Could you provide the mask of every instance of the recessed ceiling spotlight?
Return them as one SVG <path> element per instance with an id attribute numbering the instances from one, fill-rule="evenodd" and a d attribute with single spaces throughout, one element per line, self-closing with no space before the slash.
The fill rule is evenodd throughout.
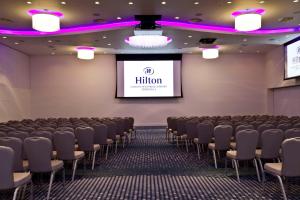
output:
<path id="1" fill-rule="evenodd" d="M 239 53 L 243 53 L 242 49 L 241 51 L 240 49 Z"/>
<path id="2" fill-rule="evenodd" d="M 162 1 L 161 4 L 164 5 L 166 4 L 166 1 Z"/>
<path id="3" fill-rule="evenodd" d="M 260 4 L 264 4 L 266 2 L 264 1 L 259 1 Z"/>
<path id="4" fill-rule="evenodd" d="M 48 40 L 49 43 L 52 43 L 52 40 Z"/>
<path id="5" fill-rule="evenodd" d="M 51 52 L 51 55 L 55 55 L 55 52 Z"/>
<path id="6" fill-rule="evenodd" d="M 102 36 L 103 39 L 106 39 L 108 37 L 106 36 Z"/>
<path id="7" fill-rule="evenodd" d="M 246 42 L 248 41 L 247 38 L 244 38 L 243 41 Z"/>
<path id="8" fill-rule="evenodd" d="M 121 17 L 117 17 L 117 20 L 121 20 L 122 18 Z"/>
<path id="9" fill-rule="evenodd" d="M 177 16 L 175 17 L 174 18 L 178 20 L 179 19 L 181 18 Z"/>
<path id="10" fill-rule="evenodd" d="M 99 5 L 101 3 L 98 1 L 93 2 L 97 5 Z"/>
<path id="11" fill-rule="evenodd" d="M 199 5 L 199 3 L 200 2 L 196 1 L 195 0 L 194 5 Z"/>
<path id="12" fill-rule="evenodd" d="M 4 39 L 7 39 L 7 37 L 5 36 L 1 37 Z"/>
<path id="13" fill-rule="evenodd" d="M 111 43 L 106 44 L 109 46 L 111 46 Z"/>
<path id="14" fill-rule="evenodd" d="M 15 45 L 18 45 L 20 43 L 18 42 L 14 42 Z"/>
<path id="15" fill-rule="evenodd" d="M 189 44 L 185 42 L 184 45 L 188 45 Z"/>
<path id="16" fill-rule="evenodd" d="M 227 1 L 227 4 L 232 4 L 232 1 Z"/>
<path id="17" fill-rule="evenodd" d="M 260 53 L 259 49 L 258 51 L 257 49 L 256 53 Z"/>
<path id="18" fill-rule="evenodd" d="M 189 35 L 188 38 L 192 38 L 192 35 Z"/>
<path id="19" fill-rule="evenodd" d="M 131 2 L 128 2 L 129 5 L 133 5 L 134 3 L 130 1 Z"/>
<path id="20" fill-rule="evenodd" d="M 61 2 L 62 5 L 66 5 L 66 2 L 64 1 Z"/>
<path id="21" fill-rule="evenodd" d="M 25 2 L 28 4 L 32 4 L 32 2 L 30 1 Z"/>

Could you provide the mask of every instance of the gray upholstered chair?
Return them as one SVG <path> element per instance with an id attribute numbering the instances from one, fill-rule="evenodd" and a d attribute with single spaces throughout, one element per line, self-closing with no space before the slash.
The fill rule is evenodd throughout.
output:
<path id="1" fill-rule="evenodd" d="M 134 127 L 134 118 L 132 117 L 128 117 L 130 123 L 129 126 L 129 131 L 130 131 L 133 138 L 133 135 L 135 139 L 136 137 L 136 131 Z"/>
<path id="2" fill-rule="evenodd" d="M 16 172 L 20 172 L 27 171 L 28 169 L 28 161 L 23 159 L 22 154 L 23 156 L 23 142 L 21 139 L 13 137 L 3 137 L 1 138 L 0 139 L 0 146 L 4 146 L 12 148 L 14 151 L 14 160 L 13 171 Z"/>
<path id="3" fill-rule="evenodd" d="M 106 154 L 105 158 L 107 159 L 108 158 L 108 154 L 109 148 L 110 147 L 113 145 L 113 140 L 109 138 L 108 137 L 108 127 L 104 124 L 98 124 L 100 125 L 93 126 L 93 128 L 95 132 L 94 139 L 94 143 L 100 145 L 100 149 L 104 149 L 101 147 L 105 147 L 106 145 Z"/>
<path id="4" fill-rule="evenodd" d="M 300 137 L 300 128 L 291 128 L 293 129 L 289 129 L 285 131 L 285 139 L 293 138 L 298 137 Z"/>
<path id="5" fill-rule="evenodd" d="M 259 139 L 258 143 L 257 148 L 260 148 L 261 146 L 261 135 L 265 130 L 274 129 L 275 129 L 275 126 L 272 124 L 260 124 L 262 125 L 258 126 L 257 130 L 259 133 Z"/>
<path id="6" fill-rule="evenodd" d="M 73 181 L 74 179 L 78 161 L 85 158 L 84 157 L 85 155 L 83 151 L 75 151 L 74 146 L 75 148 L 75 137 L 74 133 L 66 131 L 55 131 L 53 135 L 53 140 L 54 144 L 57 154 L 57 159 L 65 161 L 73 161 L 72 180 Z"/>
<path id="7" fill-rule="evenodd" d="M 8 135 L 4 132 L 0 131 L 0 139 L 2 137 L 6 137 Z"/>
<path id="8" fill-rule="evenodd" d="M 23 186 L 25 191 L 26 189 L 26 185 L 30 182 L 32 187 L 31 176 L 32 175 L 28 172 L 20 173 L 15 173 L 13 172 L 14 164 L 14 151 L 11 147 L 0 146 L 0 159 L 1 161 L 5 160 L 5 162 L 1 162 L 0 173 L 0 190 L 12 189 L 15 188 L 13 198 L 13 200 L 17 200 L 18 192 Z M 31 196 L 32 194 L 32 188 L 31 190 Z"/>
<path id="9" fill-rule="evenodd" d="M 280 155 L 279 154 L 281 144 L 284 138 L 284 132 L 280 129 L 267 129 L 269 130 L 265 130 L 261 135 L 261 149 L 257 149 L 256 152 L 256 159 L 258 160 L 260 167 L 262 175 L 263 180 L 265 180 L 265 175 L 262 162 L 262 159 L 278 159 Z"/>
<path id="10" fill-rule="evenodd" d="M 294 123 L 293 128 L 300 128 L 300 122 L 295 124 Z"/>
<path id="11" fill-rule="evenodd" d="M 288 123 L 281 123 L 283 124 L 279 124 L 278 123 L 277 128 L 283 130 L 281 131 L 285 131 L 293 127 L 292 124 Z"/>
<path id="12" fill-rule="evenodd" d="M 211 141 L 213 136 L 214 128 L 213 124 L 209 122 L 202 122 L 197 124 L 197 137 L 193 140 L 197 147 L 198 158 L 200 159 L 200 144 L 202 148 L 204 151 L 204 145 L 208 145 Z"/>
<path id="13" fill-rule="evenodd" d="M 90 127 L 86 127 L 84 128 L 79 127 L 75 129 L 75 135 L 77 139 L 78 145 L 79 150 L 82 151 L 92 153 L 93 160 L 92 161 L 92 170 L 94 170 L 96 155 L 97 151 L 101 150 L 100 149 L 100 145 L 94 143 L 94 133 L 95 135 L 94 129 Z"/>
<path id="14" fill-rule="evenodd" d="M 64 127 L 59 127 L 55 130 L 58 131 L 66 131 L 74 133 L 74 129 L 70 127 L 62 126 Z"/>
<path id="15" fill-rule="evenodd" d="M 20 131 L 11 131 L 7 133 L 7 136 L 10 137 L 15 137 L 21 139 L 23 141 L 25 141 L 23 140 L 29 137 L 29 133 L 28 132 Z"/>
<path id="16" fill-rule="evenodd" d="M 287 197 L 281 177 L 299 177 L 300 175 L 300 161 L 299 156 L 295 155 L 300 151 L 300 137 L 295 137 L 297 138 L 286 139 L 282 144 L 282 163 L 267 163 L 264 165 L 265 171 L 266 172 L 275 176 L 278 178 L 281 188 L 284 200 L 287 200 Z"/>
<path id="17" fill-rule="evenodd" d="M 197 119 L 192 119 L 194 120 L 190 120 L 186 122 L 186 132 L 187 136 L 185 140 L 186 150 L 188 153 L 189 149 L 189 144 L 195 137 L 196 139 L 198 135 L 197 126 L 199 122 Z"/>
<path id="18" fill-rule="evenodd" d="M 51 172 L 50 181 L 47 196 L 47 200 L 49 200 L 53 181 L 56 172 L 57 172 L 62 169 L 63 173 L 63 185 L 65 182 L 65 172 L 64 168 L 63 161 L 59 160 L 51 160 L 52 148 L 52 144 L 50 140 L 46 138 L 42 137 L 29 137 L 24 140 L 24 148 L 26 152 L 28 158 L 29 164 L 29 168 L 30 172 L 35 173 L 46 173 Z"/>
<path id="19" fill-rule="evenodd" d="M 235 138 L 237 133 L 242 130 L 249 130 L 247 129 L 252 130 L 254 129 L 254 126 L 249 124 L 241 124 L 243 125 L 238 125 L 235 129 L 234 134 L 234 138 Z M 236 150 L 236 142 L 232 142 L 231 141 L 230 148 L 234 150 L 235 148 Z"/>
<path id="20" fill-rule="evenodd" d="M 260 177 L 257 162 L 255 158 L 256 147 L 258 142 L 259 133 L 255 130 L 247 129 L 246 130 L 242 130 L 237 133 L 236 136 L 236 150 L 233 150 L 227 151 L 226 156 L 233 161 L 233 164 L 236 171 L 236 174 L 238 182 L 240 182 L 239 172 L 238 167 L 238 161 L 243 160 L 253 160 L 254 165 L 256 169 L 258 181 L 260 181 Z"/>
<path id="21" fill-rule="evenodd" d="M 226 151 L 230 149 L 230 143 L 232 135 L 233 129 L 231 125 L 219 125 L 214 128 L 214 143 L 209 143 L 208 147 L 213 153 L 213 157 L 216 170 L 218 168 L 217 166 L 216 151 Z"/>
<path id="22" fill-rule="evenodd" d="M 187 119 L 183 117 L 176 119 L 177 132 L 173 134 L 176 140 L 176 144 L 178 148 L 180 143 L 180 142 L 185 141 L 187 137 L 186 128 L 185 124 L 186 126 Z"/>

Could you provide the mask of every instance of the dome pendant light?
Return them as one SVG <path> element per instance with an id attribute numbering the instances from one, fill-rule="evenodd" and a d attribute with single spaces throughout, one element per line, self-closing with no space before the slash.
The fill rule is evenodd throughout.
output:
<path id="1" fill-rule="evenodd" d="M 63 16 L 63 14 L 59 12 L 44 10 L 30 10 L 29 9 L 28 14 L 32 16 L 32 28 L 38 31 L 43 32 L 55 32 L 60 30 L 60 18 L 64 17 Z"/>
<path id="2" fill-rule="evenodd" d="M 94 59 L 94 54 L 95 48 L 93 47 L 81 46 L 76 48 L 77 52 L 77 58 L 85 60 L 90 60 Z"/>
<path id="3" fill-rule="evenodd" d="M 235 17 L 235 28 L 237 31 L 241 31 L 245 32 L 250 31 L 254 31 L 260 29 L 261 27 L 262 16 L 265 12 L 265 10 L 263 9 L 245 9 L 247 10 L 242 10 L 233 12 L 232 15 L 233 16 Z"/>
<path id="4" fill-rule="evenodd" d="M 202 51 L 202 57 L 205 59 L 215 59 L 219 57 L 219 49 L 216 45 L 215 47 L 207 48 L 203 48 Z"/>

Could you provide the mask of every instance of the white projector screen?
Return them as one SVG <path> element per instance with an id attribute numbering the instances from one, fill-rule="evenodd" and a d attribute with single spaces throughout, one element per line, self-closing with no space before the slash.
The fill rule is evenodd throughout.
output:
<path id="1" fill-rule="evenodd" d="M 181 86 L 181 60 L 117 60 L 117 88 L 116 97 L 119 98 L 157 98 L 168 97 L 166 98 L 175 97 L 182 97 Z"/>
<path id="2" fill-rule="evenodd" d="M 285 62 L 286 60 L 285 67 L 285 79 L 295 78 L 300 76 L 300 38 L 297 39 L 292 41 L 285 44 Z"/>

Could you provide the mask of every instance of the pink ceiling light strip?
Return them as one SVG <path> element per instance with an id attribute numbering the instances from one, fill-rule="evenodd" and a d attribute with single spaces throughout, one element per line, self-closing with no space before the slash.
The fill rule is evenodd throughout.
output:
<path id="1" fill-rule="evenodd" d="M 22 37 L 35 37 L 48 36 L 69 35 L 75 34 L 90 33 L 99 31 L 103 31 L 117 29 L 123 28 L 130 27 L 137 25 L 141 22 L 138 21 L 125 21 L 121 22 L 115 22 L 97 25 L 81 26 L 76 27 L 64 28 L 58 31 L 49 33 L 45 32 L 34 31 L 18 30 L 12 30 L 0 29 L 0 34 L 3 35 L 8 35 Z"/>
<path id="2" fill-rule="evenodd" d="M 235 28 L 225 27 L 219 26 L 205 25 L 191 23 L 179 21 L 156 21 L 156 23 L 162 26 L 187 30 L 191 30 L 198 31 L 206 32 L 223 33 L 228 34 L 249 35 L 261 35 L 276 34 L 293 33 L 300 32 L 300 26 L 298 27 L 291 28 L 271 29 L 262 29 L 254 31 L 246 32 L 241 32 L 234 29 Z"/>

